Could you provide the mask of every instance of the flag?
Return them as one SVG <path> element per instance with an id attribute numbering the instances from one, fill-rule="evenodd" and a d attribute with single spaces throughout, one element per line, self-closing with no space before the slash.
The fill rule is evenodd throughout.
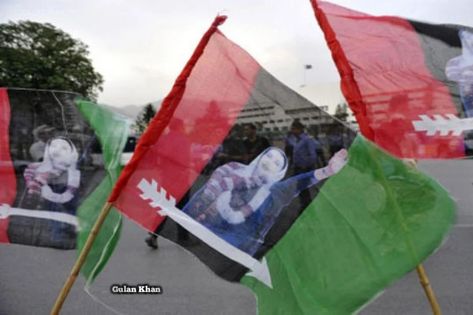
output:
<path id="1" fill-rule="evenodd" d="M 438 184 L 385 153 L 354 132 L 347 124 L 332 117 L 280 82 L 258 64 L 248 53 L 224 36 L 218 28 L 225 18 L 218 16 L 203 38 L 156 115 L 139 141 L 133 157 L 122 173 L 109 201 L 129 217 L 150 231 L 155 231 L 186 248 L 217 274 L 226 280 L 244 283 L 257 293 L 260 314 L 339 313 L 347 310 L 354 311 L 388 284 L 413 268 L 440 244 L 453 219 L 453 202 Z M 347 148 L 350 159 L 346 165 Z"/>
<path id="2" fill-rule="evenodd" d="M 64 92 L 0 88 L 1 125 L 0 134 L 0 177 L 3 184 L 0 194 L 0 242 L 7 243 L 49 247 L 61 249 L 81 249 L 101 208 L 107 199 L 121 168 L 120 162 L 121 154 L 127 138 L 129 124 L 127 120 L 102 107 L 80 98 L 77 94 Z M 82 270 L 88 279 L 93 279 L 107 260 L 116 244 L 121 226 L 121 215 L 114 210 L 108 217 Z"/>
<path id="3" fill-rule="evenodd" d="M 311 0 L 317 20 L 324 34 L 341 78 L 341 86 L 343 93 L 359 124 L 361 132 L 368 138 L 398 157 L 419 158 L 456 158 L 473 154 L 473 123 L 473 78 L 471 73 L 473 65 L 473 28 L 457 25 L 437 25 L 414 21 L 392 16 L 373 16 L 321 1 Z"/>
<path id="4" fill-rule="evenodd" d="M 320 190 L 317 196 L 291 228 L 266 256 L 273 283 L 273 291 L 247 275 L 241 280 L 257 294 L 260 314 L 353 314 L 378 295 L 387 286 L 413 269 L 434 251 L 440 244 L 454 220 L 454 203 L 446 191 L 436 182 L 414 169 L 408 167 L 360 135 L 350 147 L 348 164 L 340 172 L 329 179 Z"/>

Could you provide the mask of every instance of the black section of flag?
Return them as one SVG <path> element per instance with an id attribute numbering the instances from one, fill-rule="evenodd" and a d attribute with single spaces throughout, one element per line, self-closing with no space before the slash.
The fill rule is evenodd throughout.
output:
<path id="1" fill-rule="evenodd" d="M 177 206 L 182 210 L 192 197 L 199 193 L 219 167 L 230 165 L 235 168 L 241 167 L 236 172 L 244 173 L 244 165 L 248 165 L 270 146 L 279 148 L 287 158 L 289 167 L 282 181 L 304 172 L 310 172 L 325 165 L 333 154 L 342 148 L 348 148 L 355 137 L 355 133 L 347 124 L 335 119 L 278 81 L 265 70 L 261 70 L 256 81 L 250 99 L 238 116 L 237 121 L 211 160 L 204 169 L 184 199 Z M 226 257 L 184 231 L 168 218 L 157 230 L 159 234 L 181 245 L 193 253 L 219 276 L 231 281 L 237 281 L 249 270 Z M 255 242 L 261 242 L 261 239 L 252 239 L 251 235 L 240 235 L 248 237 L 252 252 L 242 245 L 253 257 L 260 259 L 281 239 L 301 213 L 316 196 L 323 181 L 307 189 L 301 189 L 302 192 L 287 205 L 279 209 L 269 229 L 264 233 L 264 243 L 254 246 Z M 314 159 L 310 162 L 304 161 L 304 157 L 296 155 L 302 149 L 297 146 L 298 141 L 312 141 L 316 151 Z M 305 134 L 292 142 L 287 140 L 291 137 L 291 125 L 296 121 L 305 127 Z M 232 192 L 231 202 L 237 203 L 245 197 L 238 198 L 237 193 Z M 290 146 L 295 143 L 297 148 Z M 199 214 L 194 214 L 197 219 Z M 303 162 L 307 164 L 297 165 Z M 223 235 L 227 231 L 221 231 Z"/>
<path id="2" fill-rule="evenodd" d="M 448 88 L 459 113 L 463 116 L 464 112 L 464 108 L 461 100 L 459 88 L 457 83 L 448 79 L 446 73 L 446 68 L 448 61 L 462 54 L 462 45 L 459 37 L 459 33 L 462 29 L 473 33 L 473 28 L 457 25 L 432 24 L 414 21 L 409 21 L 417 33 L 425 56 L 426 65 L 431 72 L 439 81 L 444 83 Z"/>

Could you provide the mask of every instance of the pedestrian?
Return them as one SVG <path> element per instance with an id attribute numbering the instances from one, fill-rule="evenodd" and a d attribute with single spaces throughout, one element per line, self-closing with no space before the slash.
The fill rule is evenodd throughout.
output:
<path id="1" fill-rule="evenodd" d="M 316 167 L 317 159 L 317 152 L 316 143 L 313 138 L 308 135 L 305 131 L 305 127 L 299 120 L 295 120 L 291 126 L 290 132 L 285 141 L 285 151 L 291 153 L 291 166 L 293 175 L 301 174 L 312 170 Z M 300 194 L 300 199 L 303 205 L 308 205 L 311 200 L 310 192 L 305 188 Z"/>

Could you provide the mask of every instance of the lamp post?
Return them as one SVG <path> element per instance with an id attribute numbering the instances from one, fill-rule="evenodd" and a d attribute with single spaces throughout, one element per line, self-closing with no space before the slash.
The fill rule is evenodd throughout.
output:
<path id="1" fill-rule="evenodd" d="M 306 64 L 304 65 L 303 78 L 303 83 L 300 87 L 302 88 L 306 86 L 306 74 L 307 70 L 308 70 L 312 69 L 312 65 L 310 64 Z"/>

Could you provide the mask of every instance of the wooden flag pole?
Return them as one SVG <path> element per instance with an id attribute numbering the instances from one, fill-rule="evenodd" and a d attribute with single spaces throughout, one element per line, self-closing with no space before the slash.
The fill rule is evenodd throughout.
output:
<path id="1" fill-rule="evenodd" d="M 416 268 L 419 279 L 431 306 L 433 314 L 436 315 L 442 315 L 441 310 L 439 304 L 437 300 L 434 292 L 431 286 L 428 278 L 424 268 L 422 264 L 419 264 Z"/>
<path id="2" fill-rule="evenodd" d="M 79 273 L 81 268 L 85 262 L 88 254 L 89 253 L 101 227 L 112 207 L 111 203 L 107 202 L 103 207 L 88 237 L 84 246 L 71 271 L 59 294 L 51 311 L 51 315 L 58 315 L 61 309 L 63 304 L 69 293 Z"/>
<path id="3" fill-rule="evenodd" d="M 227 17 L 223 15 L 218 15 L 213 22 L 200 41 L 194 52 L 175 82 L 171 91 L 162 102 L 160 110 L 153 119 L 138 143 L 132 158 L 123 171 L 114 187 L 112 192 L 108 199 L 112 201 L 116 200 L 122 189 L 126 184 L 139 161 L 153 143 L 162 133 L 169 122 L 175 110 L 177 105 L 183 97 L 187 80 L 200 57 L 204 52 L 205 48 L 213 34 L 218 31 L 218 26 L 224 23 Z M 103 207 L 98 218 L 94 225 L 80 254 L 53 307 L 51 314 L 55 315 L 59 314 L 62 306 L 82 267 L 96 237 L 104 221 L 113 206 L 108 201 Z"/>
<path id="4" fill-rule="evenodd" d="M 422 264 L 419 264 L 416 268 L 417 273 L 421 284 L 423 288 L 429 302 L 431 306 L 433 314 L 436 315 L 442 315 L 441 310 L 438 302 L 434 292 L 431 286 L 428 278 L 424 268 Z M 404 159 L 403 161 L 408 165 L 412 167 L 417 168 L 417 164 L 416 160 L 412 159 Z"/>

